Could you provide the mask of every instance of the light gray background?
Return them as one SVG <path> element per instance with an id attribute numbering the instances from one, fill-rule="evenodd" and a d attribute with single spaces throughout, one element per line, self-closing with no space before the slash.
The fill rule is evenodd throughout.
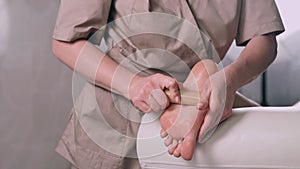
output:
<path id="1" fill-rule="evenodd" d="M 69 168 L 69 164 L 53 150 L 66 125 L 69 112 L 72 106 L 71 86 L 72 72 L 57 60 L 53 55 L 51 51 L 51 37 L 59 4 L 59 0 L 1 0 L 0 3 L 0 169 L 64 169 Z M 300 36 L 299 9 L 300 2 L 292 0 L 277 0 L 287 31 L 279 37 L 279 51 L 278 58 L 268 71 L 268 81 L 267 100 L 270 105 L 290 105 L 300 99 L 300 80 L 299 76 L 300 70 L 300 65 L 299 46 Z M 257 101 L 261 101 L 260 88 L 260 79 L 240 90 Z M 232 47 L 225 62 L 231 62 L 237 56 L 241 49 Z"/>

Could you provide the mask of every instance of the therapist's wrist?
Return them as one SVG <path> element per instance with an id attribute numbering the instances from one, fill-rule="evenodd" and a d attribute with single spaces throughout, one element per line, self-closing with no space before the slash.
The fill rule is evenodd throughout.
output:
<path id="1" fill-rule="evenodd" d="M 241 84 L 240 84 L 238 76 L 238 71 L 231 69 L 230 70 L 230 66 L 229 66 L 225 68 L 224 69 L 226 81 L 227 90 L 234 91 L 234 92 L 237 91 L 238 88 L 240 88 Z"/>
<path id="2" fill-rule="evenodd" d="M 118 69 L 117 69 L 113 76 L 111 84 L 113 92 L 117 93 L 123 96 L 128 99 L 130 98 L 129 96 L 130 90 L 130 86 L 133 80 L 133 79 L 138 78 L 137 75 L 121 67 Z"/>

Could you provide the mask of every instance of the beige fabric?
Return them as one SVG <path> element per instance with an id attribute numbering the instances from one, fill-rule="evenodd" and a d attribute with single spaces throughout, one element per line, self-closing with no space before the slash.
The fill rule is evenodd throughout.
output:
<path id="1" fill-rule="evenodd" d="M 135 138 L 138 130 L 139 124 L 130 121 L 120 114 L 114 105 L 112 97 L 114 97 L 107 91 L 87 83 L 81 94 L 76 101 L 74 108 L 71 112 L 69 122 L 60 142 L 56 149 L 57 152 L 62 155 L 76 167 L 80 169 L 100 169 L 104 168 L 115 169 L 126 168 L 139 169 L 139 161 L 135 158 L 130 158 L 124 157 L 129 153 L 136 154 L 135 144 L 134 146 L 127 143 L 131 140 L 128 138 Z M 99 134 L 107 144 L 120 149 L 120 151 L 124 151 L 123 156 L 117 155 L 105 150 L 109 148 L 104 145 L 99 145 L 87 135 L 90 133 L 83 129 L 78 119 L 79 114 L 74 111 L 78 111 L 86 117 L 82 118 L 90 118 L 91 121 L 93 117 L 88 117 L 95 112 L 103 115 L 103 121 L 106 121 L 110 126 L 105 125 L 102 129 L 95 128 L 97 129 Z M 117 136 L 108 134 L 114 130 L 121 134 Z M 101 112 L 99 111 L 98 106 L 101 108 Z M 140 118 L 140 114 L 135 114 Z M 96 94 L 96 98 L 92 97 Z M 111 129 L 107 127 L 113 127 Z"/>
<path id="2" fill-rule="evenodd" d="M 185 1 L 179 0 L 91 0 L 87 1 L 75 0 L 61 0 L 61 4 L 54 32 L 53 38 L 64 41 L 73 41 L 82 38 L 88 39 L 90 35 L 110 21 L 130 14 L 156 12 L 174 15 L 187 20 L 199 28 L 206 35 L 201 39 L 195 41 L 194 45 L 200 49 L 200 53 L 210 53 L 207 44 L 212 44 L 221 58 L 222 59 L 235 38 L 238 44 L 245 44 L 248 40 L 254 36 L 269 33 L 279 33 L 284 31 L 274 0 L 228 0 L 224 1 L 216 0 L 189 0 Z M 124 157 L 129 154 L 134 155 L 136 151 L 134 139 L 138 131 L 139 123 L 129 120 L 133 118 L 139 120 L 142 114 L 127 108 L 130 107 L 130 102 L 119 96 L 113 96 L 107 91 L 89 84 L 84 89 L 75 104 L 75 110 L 88 120 L 95 122 L 93 118 L 95 114 L 102 114 L 102 119 L 98 120 L 108 122 L 108 126 L 103 124 L 103 128 L 89 130 L 83 129 L 77 118 L 74 109 L 71 113 L 70 121 L 56 150 L 78 168 L 90 169 L 109 168 L 139 168 L 138 160 Z M 108 53 L 116 62 L 121 63 L 129 57 L 128 65 L 138 71 L 144 70 L 143 74 L 148 75 L 156 72 L 161 69 L 175 76 L 179 81 L 183 81 L 189 70 L 199 59 L 198 55 L 185 44 L 173 38 L 155 34 L 139 35 L 134 36 L 120 42 L 116 42 L 112 37 L 108 36 L 114 33 L 118 28 L 112 26 L 107 29 L 105 39 L 107 44 L 111 50 Z M 91 139 L 89 132 L 98 132 L 103 142 L 110 143 L 111 147 L 100 147 L 98 143 L 95 139 Z M 132 25 L 139 24 L 129 18 L 124 24 L 131 30 L 138 29 Z M 175 64 L 168 59 L 163 59 L 173 55 L 177 56 L 182 61 Z M 119 135 L 110 135 L 109 127 L 121 134 Z M 179 31 L 178 37 L 191 36 L 186 32 L 183 33 Z M 161 62 L 152 62 L 153 54 Z M 140 50 L 143 51 L 138 55 L 130 55 Z M 117 105 L 113 102 L 113 97 L 118 100 Z M 160 50 L 146 50 L 151 48 L 162 49 Z M 169 33 L 178 27 L 170 28 Z M 110 154 L 110 148 L 116 151 Z M 97 36 L 97 41 L 100 41 L 101 36 Z M 155 63 L 161 64 L 160 67 L 156 67 Z M 94 95 L 97 100 L 90 99 Z M 121 154 L 115 154 L 119 149 Z M 151 24 L 156 27 L 154 20 Z M 161 50 L 168 51 L 161 54 Z M 152 58 L 152 60 L 147 60 L 147 58 Z"/>
<path id="3" fill-rule="evenodd" d="M 72 41 L 81 38 L 87 38 L 91 33 L 105 25 L 108 18 L 108 12 L 110 8 L 111 20 L 131 14 L 145 12 L 160 12 L 167 13 L 181 17 L 185 15 L 193 15 L 186 18 L 191 22 L 196 23 L 210 37 L 219 53 L 221 57 L 225 54 L 233 40 L 236 39 L 238 45 L 243 45 L 254 36 L 273 32 L 278 34 L 284 31 L 283 25 L 274 0 L 251 0 L 229 0 L 225 1 L 215 0 L 189 0 L 185 1 L 173 0 L 163 0 L 159 1 L 155 0 L 126 0 L 115 0 L 112 4 L 111 0 L 92 0 L 85 4 L 79 0 L 61 0 L 61 4 L 53 37 L 60 40 L 67 41 Z"/>
<path id="4" fill-rule="evenodd" d="M 92 33 L 99 29 L 106 24 L 109 13 L 110 6 L 111 4 L 111 0 L 90 0 L 87 2 L 79 0 L 61 0 L 59 11 L 53 35 L 55 39 L 66 41 L 72 41 L 76 40 L 80 38 L 86 38 Z"/>

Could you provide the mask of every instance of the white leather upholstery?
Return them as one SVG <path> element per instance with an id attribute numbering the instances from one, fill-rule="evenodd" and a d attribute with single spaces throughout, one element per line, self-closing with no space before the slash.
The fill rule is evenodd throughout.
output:
<path id="1" fill-rule="evenodd" d="M 178 159 L 168 154 L 167 149 L 163 144 L 163 141 L 159 135 L 160 128 L 159 121 L 154 114 L 147 114 L 143 117 L 142 124 L 139 131 L 137 145 L 141 165 L 143 169 L 168 169 L 177 169 L 212 168 L 266 168 L 270 169 L 277 168 L 275 169 L 300 168 L 300 109 L 293 107 L 255 107 L 251 108 L 244 108 L 234 109 L 233 116 L 221 124 L 211 138 L 205 144 L 198 144 L 192 161 L 186 161 L 180 158 Z"/>

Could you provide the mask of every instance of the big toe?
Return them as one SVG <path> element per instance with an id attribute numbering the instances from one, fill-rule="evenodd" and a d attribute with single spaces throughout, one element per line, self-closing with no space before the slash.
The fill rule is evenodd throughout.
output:
<path id="1" fill-rule="evenodd" d="M 184 139 L 182 142 L 181 153 L 182 158 L 186 160 L 190 160 L 192 159 L 195 147 L 197 135 L 197 132 L 190 132 Z"/>

